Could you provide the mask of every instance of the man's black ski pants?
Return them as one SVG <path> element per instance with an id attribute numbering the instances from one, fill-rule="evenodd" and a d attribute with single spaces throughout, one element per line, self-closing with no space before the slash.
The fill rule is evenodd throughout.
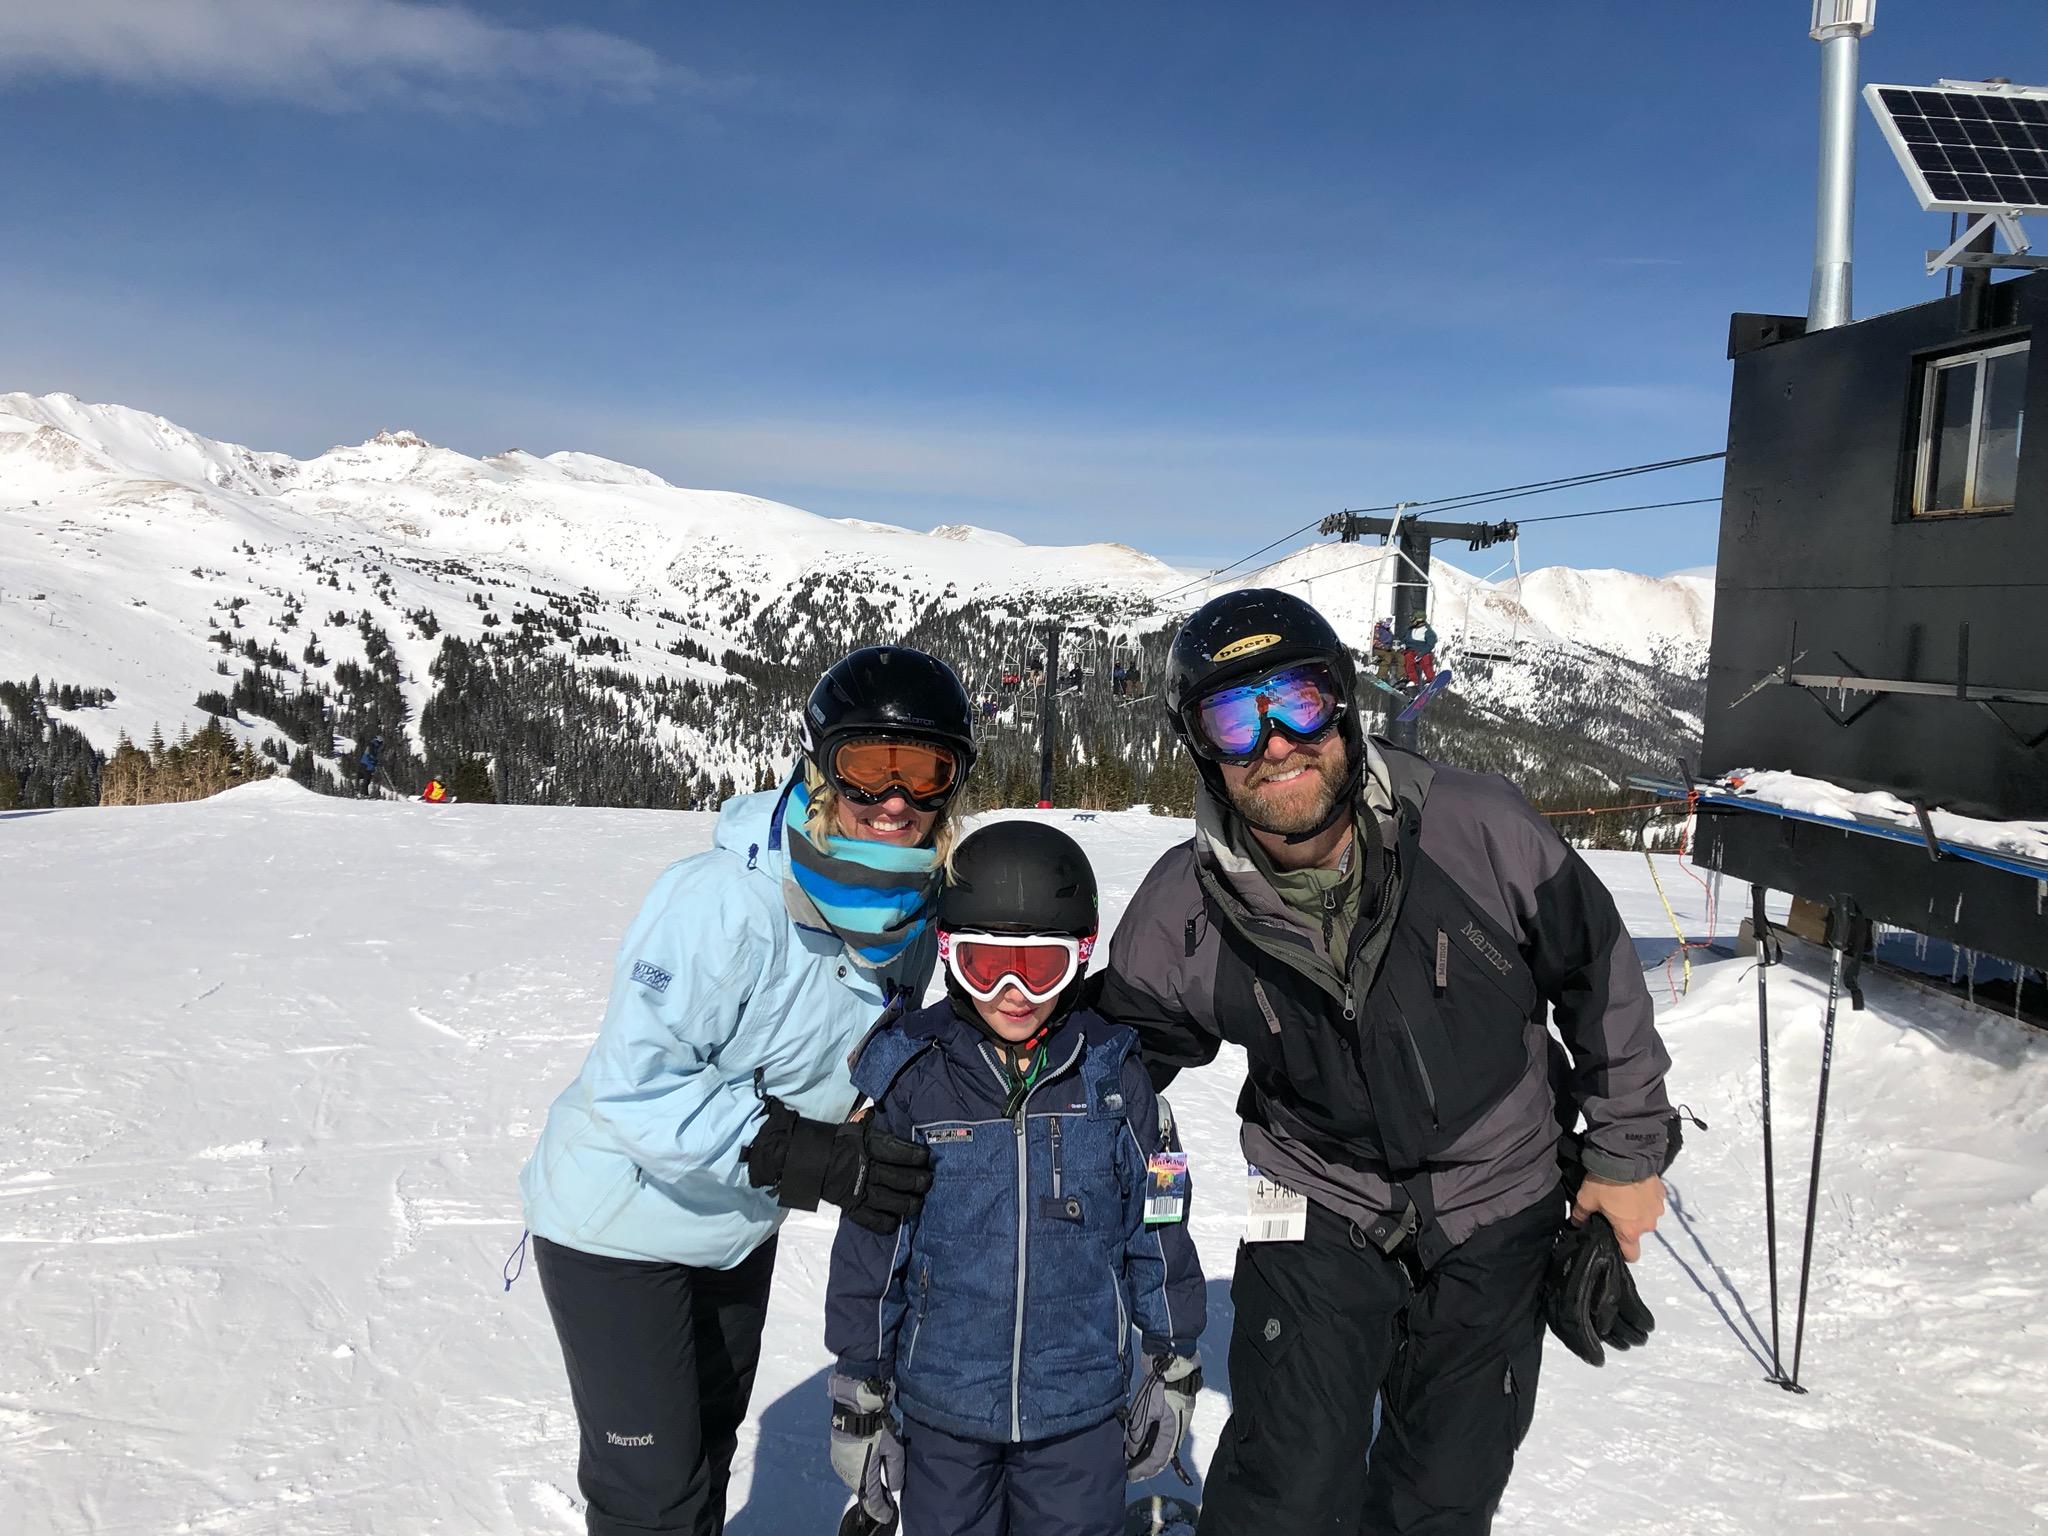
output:
<path id="1" fill-rule="evenodd" d="M 590 1536 L 653 1532 L 716 1536 L 723 1530 L 729 1471 L 757 1369 L 776 1249 L 773 1237 L 730 1271 L 593 1255 L 534 1237 L 534 1252 L 542 1287 L 561 1344 L 581 1433 L 579 1476 Z"/>
<path id="2" fill-rule="evenodd" d="M 1366 1536 L 1483 1536 L 1490 1528 L 1518 1447 L 1533 1417 L 1542 1343 L 1541 1291 L 1553 1238 L 1565 1219 L 1562 1194 L 1476 1232 L 1417 1283 L 1402 1262 L 1382 1255 L 1353 1223 L 1312 1203 L 1303 1242 L 1241 1244 L 1232 1285 L 1235 1320 L 1228 1358 L 1232 1412 L 1209 1468 L 1202 1506 L 1201 1536 L 1269 1536 L 1276 1531 Z M 1374 1395 L 1384 1399 L 1380 1436 L 1373 1440 Z"/>

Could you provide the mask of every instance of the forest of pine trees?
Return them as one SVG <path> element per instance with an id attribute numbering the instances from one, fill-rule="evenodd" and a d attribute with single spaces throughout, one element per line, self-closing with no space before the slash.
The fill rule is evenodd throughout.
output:
<path id="1" fill-rule="evenodd" d="M 44 682 L 39 676 L 24 682 L 0 681 L 0 811 L 96 805 L 99 801 L 102 757 L 73 725 L 54 718 L 52 711 L 103 707 L 115 698 L 111 690 Z"/>
<path id="2" fill-rule="evenodd" d="M 43 683 L 0 685 L 0 807 L 192 798 L 276 770 L 321 793 L 354 792 L 362 745 L 382 739 L 375 792 L 414 795 L 435 777 L 460 801 L 698 809 L 779 782 L 796 754 L 795 718 L 821 671 L 856 645 L 915 644 L 954 665 L 975 704 L 979 761 L 965 789 L 968 809 L 1034 805 L 1039 795 L 1041 693 L 1002 678 L 1042 670 L 1047 623 L 1060 627 L 1054 803 L 1110 811 L 1142 802 L 1163 815 L 1191 815 L 1198 776 L 1164 714 L 1159 687 L 1173 626 L 1137 600 L 1084 592 L 963 602 L 957 592 L 916 596 L 891 572 L 820 572 L 769 598 L 716 569 L 681 585 L 658 619 L 683 631 L 657 640 L 658 653 L 698 664 L 695 676 L 640 671 L 648 615 L 627 600 L 525 587 L 441 560 L 415 570 L 476 585 L 467 596 L 488 622 L 473 640 L 446 631 L 428 605 L 401 611 L 385 571 L 371 574 L 370 593 L 404 637 L 440 642 L 426 678 L 407 677 L 376 609 L 319 608 L 281 591 L 288 643 L 260 639 L 249 596 L 220 602 L 218 681 L 195 700 L 212 717 L 276 729 L 251 753 L 218 723 L 177 744 L 123 745 L 106 765 L 61 714 L 106 703 L 107 690 Z M 1511 715 L 1490 712 L 1453 687 L 1421 719 L 1423 752 L 1457 766 L 1504 774 L 1518 784 L 1576 842 L 1633 847 L 1665 826 L 1649 813 L 1575 814 L 1640 799 L 1622 787 L 1630 773 L 1667 773 L 1696 750 L 1703 675 L 1547 651 L 1516 659 L 1507 693 L 1522 698 Z M 1368 689 L 1362 701 L 1379 729 L 1388 700 Z M 361 659 L 331 660 L 334 642 L 360 641 Z M 1490 662 L 1458 662 L 1465 683 L 1485 679 Z M 324 589 L 342 591 L 339 570 L 325 570 Z"/>
<path id="3" fill-rule="evenodd" d="M 102 772 L 99 805 L 139 805 L 197 800 L 272 775 L 273 767 L 246 743 L 237 746 L 216 717 L 194 736 L 181 731 L 178 740 L 166 745 L 160 731 L 154 732 L 147 749 L 135 747 L 124 732 Z"/>

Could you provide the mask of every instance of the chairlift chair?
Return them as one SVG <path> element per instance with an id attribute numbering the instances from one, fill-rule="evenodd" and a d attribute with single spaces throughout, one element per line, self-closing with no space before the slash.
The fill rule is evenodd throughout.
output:
<path id="1" fill-rule="evenodd" d="M 1118 703 L 1128 705 L 1146 696 L 1143 691 L 1143 656 L 1141 648 L 1129 632 L 1121 632 L 1111 638 L 1109 649 L 1109 669 L 1112 697 Z M 1123 674 L 1121 680 L 1117 675 L 1119 667 Z"/>
<path id="2" fill-rule="evenodd" d="M 1519 532 L 1509 539 L 1510 557 L 1476 579 L 1491 586 L 1503 572 L 1511 571 L 1513 604 L 1509 634 L 1505 645 L 1498 649 L 1470 647 L 1467 642 L 1471 616 L 1472 589 L 1467 589 L 1459 626 L 1456 632 L 1456 653 L 1460 661 L 1508 662 L 1518 658 L 1523 615 L 1527 612 L 1523 602 L 1522 570 L 1519 552 Z"/>

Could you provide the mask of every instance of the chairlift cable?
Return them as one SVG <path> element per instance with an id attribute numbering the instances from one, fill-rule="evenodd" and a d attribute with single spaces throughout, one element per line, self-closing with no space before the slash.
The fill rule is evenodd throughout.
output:
<path id="1" fill-rule="evenodd" d="M 1398 503 L 1346 510 L 1357 513 L 1393 512 L 1397 514 L 1424 509 L 1460 509 L 1584 486 L 1726 458 L 1726 450 L 1651 462 L 1415 502 Z M 1203 585 L 1321 524 L 1319 518 L 1195 579 L 1152 596 L 1156 604 Z M 1703 504 L 1719 498 L 1700 498 L 1693 500 L 1520 520 L 1533 523 L 1661 507 Z"/>
<path id="2" fill-rule="evenodd" d="M 1626 506 L 1565 514 L 1558 514 L 1516 520 L 1519 525 L 1528 525 L 1556 521 L 1641 511 L 1701 505 L 1721 501 L 1719 495 L 1682 500 Z"/>

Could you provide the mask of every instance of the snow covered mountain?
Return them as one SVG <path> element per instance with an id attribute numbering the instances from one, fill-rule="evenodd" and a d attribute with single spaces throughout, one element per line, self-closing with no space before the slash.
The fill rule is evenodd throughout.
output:
<path id="1" fill-rule="evenodd" d="M 504 765 L 507 709 L 531 725 L 527 695 L 554 694 L 557 716 L 603 697 L 611 714 L 587 740 L 519 735 L 529 761 L 514 798 L 603 798 L 629 794 L 625 779 L 672 770 L 691 780 L 682 803 L 699 803 L 724 777 L 748 783 L 787 751 L 789 715 L 818 663 L 849 644 L 903 637 L 947 654 L 979 692 L 1030 661 L 1032 616 L 1061 619 L 1085 677 L 1069 708 L 1077 751 L 1130 756 L 1143 770 L 1166 744 L 1156 714 L 1110 700 L 1109 657 L 1128 654 L 1148 676 L 1177 617 L 1227 585 L 1288 584 L 1312 598 L 1359 647 L 1391 600 L 1392 564 L 1371 546 L 1317 546 L 1212 586 L 1122 543 L 1045 548 L 960 523 L 922 533 L 879 522 L 831 519 L 743 493 L 678 488 L 647 470 L 578 452 L 509 451 L 477 459 L 396 430 L 304 460 L 208 439 L 144 411 L 56 396 L 0 395 L 0 677 L 113 689 L 112 704 L 65 714 L 98 747 L 204 724 L 203 693 L 235 698 L 229 731 L 284 755 L 289 741 L 321 758 L 380 728 L 407 767 L 469 751 Z M 1437 561 L 1433 604 L 1448 659 L 1463 675 L 1458 704 L 1432 713 L 1445 733 L 1480 720 L 1585 735 L 1633 761 L 1658 756 L 1669 738 L 1695 732 L 1712 596 L 1708 581 L 1557 568 L 1488 582 Z M 599 739 L 642 754 L 633 773 L 592 780 L 578 752 Z M 1023 754 L 1030 724 L 1005 707 L 990 727 Z M 1523 742 L 1497 766 L 1524 766 L 1546 749 Z M 292 693 L 318 695 L 319 709 L 287 709 Z M 338 740 L 305 724 L 325 711 Z"/>

